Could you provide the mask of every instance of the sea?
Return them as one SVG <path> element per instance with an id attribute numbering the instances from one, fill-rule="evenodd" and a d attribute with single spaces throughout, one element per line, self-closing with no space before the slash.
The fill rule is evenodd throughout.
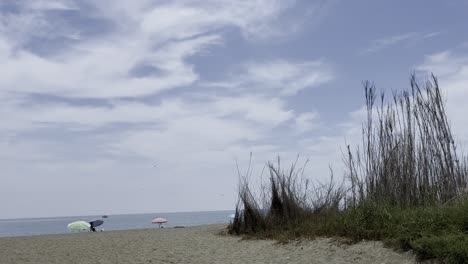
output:
<path id="1" fill-rule="evenodd" d="M 152 224 L 151 221 L 158 216 L 169 220 L 164 226 L 166 228 L 172 228 L 178 226 L 188 227 L 192 226 L 212 224 L 228 224 L 230 220 L 229 215 L 235 211 L 210 211 L 208 212 L 190 212 L 168 213 L 135 214 L 121 215 L 108 215 L 104 219 L 102 215 L 96 216 L 75 216 L 43 218 L 13 219 L 0 219 L 0 237 L 31 236 L 35 235 L 58 234 L 72 233 L 67 228 L 68 224 L 75 221 L 91 221 L 99 219 L 105 222 L 100 226 L 96 227 L 97 231 L 125 230 L 136 229 L 158 228 L 158 224 Z"/>

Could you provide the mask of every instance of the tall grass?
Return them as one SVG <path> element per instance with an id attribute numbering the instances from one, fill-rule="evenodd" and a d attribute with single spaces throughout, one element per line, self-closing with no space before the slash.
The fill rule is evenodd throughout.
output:
<path id="1" fill-rule="evenodd" d="M 375 85 L 368 82 L 364 83 L 367 115 L 367 120 L 362 129 L 363 140 L 362 147 L 353 153 L 348 145 L 348 156 L 346 163 L 351 186 L 352 206 L 354 207 L 365 201 L 370 201 L 403 207 L 442 204 L 455 198 L 465 191 L 467 184 L 467 168 L 465 160 L 460 160 L 445 110 L 445 106 L 437 80 L 434 76 L 422 88 L 418 83 L 414 75 L 410 79 L 411 90 L 398 93 L 394 93 L 391 102 L 387 104 L 383 92 L 377 100 Z"/>
<path id="2" fill-rule="evenodd" d="M 344 190 L 344 185 L 338 185 L 334 182 L 332 176 L 329 183 L 311 182 L 303 176 L 307 161 L 302 166 L 298 166 L 298 156 L 289 169 L 282 169 L 279 157 L 276 164 L 268 162 L 266 166 L 269 173 L 267 184 L 263 185 L 261 189 L 261 195 L 255 196 L 252 191 L 249 184 L 249 178 L 250 174 L 240 175 L 239 198 L 236 208 L 235 218 L 229 227 L 230 234 L 255 234 L 270 237 L 276 232 L 297 226 L 309 219 L 311 215 L 323 216 L 337 213 L 343 205 L 344 197 L 346 193 Z M 247 172 L 251 172 L 248 168 Z"/>
<path id="3" fill-rule="evenodd" d="M 249 177 L 240 174 L 239 201 L 236 207 L 236 217 L 229 227 L 230 234 L 245 234 L 282 239 L 297 237 L 334 236 L 345 236 L 357 241 L 361 239 L 381 239 L 404 249 L 413 249 L 423 258 L 438 258 L 455 263 L 468 263 L 468 248 L 462 244 L 468 240 L 468 200 L 465 195 L 468 179 L 468 167 L 465 158 L 459 152 L 451 131 L 439 85 L 435 77 L 421 85 L 413 74 L 410 79 L 410 90 L 395 93 L 388 100 L 383 93 L 378 96 L 374 85 L 369 82 L 364 83 L 365 98 L 367 118 L 362 127 L 362 144 L 353 150 L 349 145 L 343 162 L 347 170 L 344 184 L 336 184 L 332 177 L 329 183 L 312 182 L 304 177 L 304 166 L 297 166 L 297 158 L 289 170 L 282 169 L 279 158 L 276 164 L 268 163 L 266 167 L 269 173 L 268 184 L 264 185 L 260 196 L 253 195 L 249 182 Z"/>
<path id="4" fill-rule="evenodd" d="M 230 227 L 230 232 L 237 234 L 247 234 L 264 232 L 278 226 L 282 226 L 294 224 L 300 221 L 309 211 L 309 205 L 306 197 L 308 186 L 308 182 L 300 181 L 299 173 L 300 175 L 304 168 L 296 169 L 298 158 L 288 171 L 282 170 L 279 158 L 276 166 L 272 163 L 267 164 L 269 175 L 269 184 L 263 186 L 261 191 L 263 199 L 259 199 L 254 196 L 249 185 L 250 167 L 250 163 L 246 174 L 242 175 L 238 169 L 240 181 L 239 190 L 239 200 L 236 209 L 236 215 L 234 220 Z"/>

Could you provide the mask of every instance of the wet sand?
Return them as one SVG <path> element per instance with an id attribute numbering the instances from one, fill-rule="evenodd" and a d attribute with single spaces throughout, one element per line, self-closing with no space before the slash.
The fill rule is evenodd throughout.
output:
<path id="1" fill-rule="evenodd" d="M 126 263 L 270 263 L 394 263 L 414 263 L 414 258 L 408 253 L 400 254 L 382 246 L 381 242 L 365 242 L 354 245 L 344 245 L 333 240 L 323 238 L 310 241 L 291 242 L 285 245 L 267 240 L 243 240 L 237 237 L 219 234 L 225 226 L 221 225 L 208 225 L 195 227 L 118 231 L 92 232 L 58 235 L 51 235 L 24 237 L 0 238 L 0 264 L 7 264 L 32 263 L 36 264 L 67 263 L 105 264 Z"/>

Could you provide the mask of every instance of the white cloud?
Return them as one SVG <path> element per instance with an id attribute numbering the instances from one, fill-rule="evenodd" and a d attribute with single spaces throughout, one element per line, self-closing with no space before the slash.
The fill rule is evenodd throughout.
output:
<path id="1" fill-rule="evenodd" d="M 445 51 L 437 53 L 426 56 L 423 63 L 416 68 L 421 71 L 432 72 L 439 76 L 444 77 L 450 76 L 458 73 L 463 70 L 467 63 L 468 59 L 466 55 L 460 54 L 455 55 L 450 51 Z"/>
<path id="2" fill-rule="evenodd" d="M 132 43 L 132 41 L 124 41 L 116 44 L 108 42 L 97 44 L 90 46 L 85 44 L 80 47 L 81 51 L 77 54 L 56 60 L 49 60 L 26 51 L 17 52 L 16 56 L 8 55 L 0 59 L 0 64 L 4 66 L 5 70 L 0 80 L 0 89 L 8 91 L 50 94 L 67 97 L 105 98 L 118 97 L 138 97 L 177 87 L 191 84 L 198 79 L 198 75 L 193 71 L 192 67 L 184 61 L 186 57 L 191 55 L 207 46 L 215 43 L 220 39 L 216 36 L 206 36 L 195 39 L 179 42 L 150 53 L 143 52 L 144 43 Z M 143 78 L 129 76 L 129 70 L 140 62 L 146 61 L 155 65 L 166 72 L 161 76 L 150 76 Z"/>
<path id="3" fill-rule="evenodd" d="M 4 27 L 0 29 L 4 36 L 0 37 L 5 55 L 0 60 L 0 64 L 5 71 L 0 78 L 0 89 L 19 92 L 47 93 L 67 97 L 105 98 L 114 97 L 138 97 L 192 84 L 200 78 L 186 59 L 212 45 L 222 42 L 221 36 L 213 30 L 229 27 L 236 27 L 246 34 L 261 37 L 272 35 L 271 31 L 278 31 L 277 27 L 271 27 L 269 22 L 275 19 L 292 4 L 281 1 L 232 1 L 222 2 L 218 1 L 200 2 L 198 6 L 190 1 L 156 6 L 147 1 L 130 2 L 126 1 L 106 1 L 92 2 L 100 11 L 93 15 L 107 18 L 116 25 L 114 33 L 104 32 L 102 37 L 94 37 L 89 40 L 79 36 L 80 41 L 71 48 L 60 52 L 52 57 L 37 56 L 28 50 L 17 49 L 33 37 L 52 38 L 64 36 L 76 39 L 80 34 L 75 25 L 64 24 L 59 26 L 47 16 L 43 10 L 53 8 L 73 8 L 73 1 L 29 1 L 27 6 L 36 11 L 31 11 L 27 8 L 20 14 L 2 16 Z M 164 70 L 162 76 L 147 76 L 141 79 L 129 75 L 131 69 L 142 62 Z M 320 76 L 309 76 L 309 80 L 303 79 L 290 85 L 292 90 L 320 82 Z M 284 76 L 290 78 L 297 76 Z"/>
<path id="4" fill-rule="evenodd" d="M 0 186 L 0 194 L 19 200 L 26 193 L 41 195 L 40 202 L 54 204 L 57 208 L 52 214 L 76 214 L 75 209 L 58 204 L 53 196 L 59 196 L 70 202 L 68 195 L 88 202 L 93 213 L 105 208 L 114 212 L 130 212 L 135 204 L 141 204 L 137 212 L 224 209 L 235 201 L 235 188 L 237 181 L 234 158 L 244 158 L 251 150 L 260 164 L 278 154 L 295 155 L 281 140 L 290 133 L 280 134 L 275 130 L 284 125 L 299 131 L 311 130 L 314 125 L 313 113 L 298 114 L 278 95 L 292 95 L 303 89 L 317 86 L 332 79 L 333 74 L 328 65 L 320 61 L 300 61 L 276 60 L 260 63 L 253 61 L 242 66 L 241 78 L 226 82 L 232 89 L 243 90 L 242 96 L 223 89 L 209 95 L 196 83 L 204 81 L 189 58 L 224 42 L 225 29 L 236 29 L 249 41 L 279 36 L 290 33 L 284 30 L 289 26 L 280 19 L 294 1 L 180 1 L 155 5 L 153 1 L 111 1 L 27 1 L 18 14 L 0 17 L 0 97 L 2 101 L 0 108 L 0 138 L 2 178 L 19 191 Z M 88 37 L 77 23 L 58 23 L 47 14 L 52 10 L 56 14 L 69 9 L 84 13 L 91 18 L 109 24 L 109 28 L 99 29 Z M 40 54 L 33 49 L 38 39 L 50 41 L 73 38 L 73 42 L 47 54 Z M 24 216 L 30 205 L 19 202 L 16 207 L 2 208 L 0 217 Z M 152 200 L 154 193 L 175 197 L 171 203 L 155 206 Z M 89 193 L 98 194 L 104 192 L 115 199 L 93 205 Z M 142 65 L 152 68 L 155 72 L 141 76 L 132 75 L 132 71 Z M 26 180 L 37 189 L 19 186 Z M 85 179 L 69 187 L 70 179 Z M 229 193 L 222 200 L 218 192 Z M 115 207 L 126 203 L 126 210 Z M 188 201 L 183 197 L 196 197 Z M 41 213 L 33 210 L 30 215 Z M 204 195 L 196 195 L 201 189 Z"/>
<path id="5" fill-rule="evenodd" d="M 210 17 L 207 11 L 202 9 L 189 7 L 177 6 L 164 6 L 155 9 L 145 15 L 141 22 L 141 29 L 145 34 L 152 35 L 163 36 L 167 35 L 173 38 L 179 39 L 191 37 L 208 31 L 212 28 L 218 26 Z M 184 24 L 179 22 L 184 21 Z"/>
<path id="6" fill-rule="evenodd" d="M 28 8 L 42 10 L 74 10 L 78 8 L 74 2 L 75 1 L 59 0 L 29 0 L 24 2 L 24 5 Z"/>
<path id="7" fill-rule="evenodd" d="M 254 88 L 256 92 L 277 96 L 291 96 L 296 94 L 300 91 L 305 89 L 317 87 L 334 79 L 335 75 L 330 65 L 319 60 L 313 61 L 298 62 L 279 59 L 265 62 L 251 62 L 246 64 L 237 72 L 232 72 L 230 81 L 202 83 L 201 86 L 208 87 L 216 87 L 223 88 L 234 91 L 252 91 Z"/>
<path id="8" fill-rule="evenodd" d="M 305 112 L 307 113 L 302 113 L 295 118 L 295 127 L 297 131 L 297 133 L 302 133 L 310 131 L 315 129 L 319 127 L 319 114 L 316 112 Z"/>
<path id="9" fill-rule="evenodd" d="M 18 12 L 4 12 L 0 17 L 0 38 L 6 37 L 10 45 L 16 49 L 21 49 L 22 45 L 27 45 L 30 40 L 37 38 L 44 40 L 48 40 L 61 37 L 79 39 L 79 32 L 76 28 L 72 28 L 65 20 L 55 17 L 53 21 L 46 13 L 52 11 L 56 12 L 74 10 L 79 10 L 73 1 L 59 0 L 51 0 L 47 1 L 37 0 L 28 0 L 26 1 L 18 1 L 16 4 L 20 11 Z"/>
<path id="10" fill-rule="evenodd" d="M 42 14 L 37 13 L 33 12 L 23 12 L 25 13 L 14 14 L 3 14 L 0 17 L 0 36 L 8 36 L 13 44 L 20 44 L 25 41 L 29 37 L 26 35 L 30 34 L 29 38 L 39 36 L 47 36 L 50 32 L 49 25 L 45 19 Z"/>
<path id="11" fill-rule="evenodd" d="M 250 97 L 228 98 L 216 98 L 214 110 L 218 113 L 226 115 L 238 114 L 247 120 L 263 124 L 270 124 L 276 126 L 292 118 L 294 114 L 292 110 L 285 110 L 285 106 L 283 102 L 276 98 L 269 98 L 249 96 Z"/>
<path id="12" fill-rule="evenodd" d="M 433 73 L 439 80 L 440 87 L 447 99 L 446 103 L 447 107 L 448 117 L 452 124 L 455 135 L 462 141 L 462 145 L 466 145 L 468 141 L 468 126 L 466 120 L 466 114 L 468 111 L 468 106 L 466 103 L 466 98 L 468 98 L 468 53 L 464 52 L 456 53 L 452 51 L 444 51 L 427 56 L 422 64 L 418 66 L 417 70 L 429 73 Z"/>
<path id="13" fill-rule="evenodd" d="M 226 0 L 221 1 L 215 0 L 191 1 L 193 0 L 172 1 L 160 4 L 157 8 L 148 0 L 135 1 L 117 0 L 104 0 L 100 1 L 90 1 L 100 12 L 123 27 L 129 21 L 134 25 L 138 25 L 148 33 L 157 33 L 162 34 L 164 38 L 177 38 L 200 34 L 223 27 L 231 26 L 239 29 L 245 38 L 253 40 L 279 36 L 289 33 L 287 24 L 280 23 L 282 14 L 295 4 L 295 0 L 256 0 L 248 1 Z"/>
<path id="14" fill-rule="evenodd" d="M 441 32 L 433 32 L 424 34 L 422 33 L 411 32 L 406 34 L 395 35 L 382 38 L 373 40 L 370 46 L 364 50 L 359 53 L 362 54 L 369 54 L 374 53 L 392 46 L 403 43 L 412 43 L 419 42 L 426 39 L 435 37 L 441 34 Z"/>
<path id="15" fill-rule="evenodd" d="M 198 168 L 200 162 L 206 162 L 221 169 L 236 158 L 243 158 L 250 151 L 254 152 L 256 160 L 261 163 L 274 158 L 278 154 L 295 157 L 294 151 L 285 152 L 280 142 L 276 145 L 270 144 L 266 149 L 254 141 L 274 136 L 272 129 L 293 119 L 295 131 L 303 132 L 318 127 L 313 123 L 317 117 L 317 113 L 304 113 L 296 116 L 292 110 L 287 110 L 283 102 L 277 99 L 249 96 L 244 98 L 230 97 L 215 97 L 199 103 L 177 99 L 164 101 L 158 105 L 150 105 L 139 103 L 120 101 L 114 101 L 111 106 L 96 107 L 61 104 L 38 105 L 22 108 L 25 102 L 20 101 L 15 105 L 4 106 L 0 111 L 16 122 L 1 125 L 2 132 L 13 130 L 17 136 L 19 132 L 38 131 L 52 125 L 63 130 L 69 127 L 74 131 L 94 130 L 114 123 L 126 123 L 130 125 L 148 124 L 142 127 L 129 127 L 124 130 L 105 132 L 105 136 L 93 137 L 92 141 L 94 151 L 85 160 L 95 157 L 102 160 L 102 154 L 96 153 L 96 148 L 105 149 L 116 155 L 132 156 L 145 160 L 156 159 L 160 165 L 168 169 L 183 160 L 184 167 Z M 15 136 L 3 142 L 3 148 L 10 160 L 23 161 L 41 161 L 49 163 L 63 162 L 69 160 L 76 160 L 77 165 L 82 160 L 81 153 L 72 151 L 76 146 L 49 139 L 45 142 L 32 140 L 20 141 Z M 38 154 L 47 148 L 47 155 Z M 71 152 L 63 150 L 72 147 Z"/>
<path id="16" fill-rule="evenodd" d="M 280 1 L 276 0 L 261 0 L 247 1 L 227 0 L 223 1 L 213 0 L 206 0 L 204 1 L 180 1 L 162 6 L 146 14 L 141 24 L 141 26 L 144 32 L 166 36 L 168 33 L 177 38 L 184 38 L 196 35 L 201 34 L 227 26 L 237 27 L 246 38 L 251 40 L 268 38 L 282 35 L 288 32 L 286 24 L 276 23 L 285 11 L 294 6 L 295 1 L 287 0 Z M 183 25 L 180 21 L 184 21 Z"/>
<path id="17" fill-rule="evenodd" d="M 261 63 L 251 63 L 246 66 L 246 82 L 250 82 L 260 85 L 266 89 L 279 90 L 282 95 L 292 95 L 301 90 L 319 85 L 329 81 L 333 78 L 333 74 L 329 68 L 329 66 L 320 61 L 302 62 L 272 61 L 273 62 Z"/>

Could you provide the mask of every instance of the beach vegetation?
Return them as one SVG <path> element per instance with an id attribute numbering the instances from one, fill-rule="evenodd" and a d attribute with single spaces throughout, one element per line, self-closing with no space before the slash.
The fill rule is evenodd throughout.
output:
<path id="1" fill-rule="evenodd" d="M 304 175 L 307 162 L 298 167 L 298 158 L 288 169 L 284 169 L 279 158 L 275 163 L 269 162 L 266 166 L 269 175 L 257 196 L 252 189 L 249 174 L 239 174 L 238 201 L 235 218 L 229 226 L 229 233 L 250 237 L 275 239 L 283 241 L 299 238 L 332 237 L 342 237 L 354 242 L 365 240 L 382 240 L 389 246 L 402 250 L 413 250 L 420 260 L 432 259 L 445 263 L 468 263 L 468 197 L 467 193 L 468 173 L 467 161 L 454 138 L 446 112 L 445 100 L 436 77 L 432 76 L 429 80 L 422 83 L 413 74 L 410 79 L 410 89 L 394 93 L 388 99 L 384 93 L 378 94 L 373 82 L 363 82 L 366 119 L 362 126 L 362 142 L 356 146 L 346 146 L 343 156 L 345 171 L 344 181 L 338 183 L 331 172 L 330 181 L 325 183 L 312 180 Z"/>

